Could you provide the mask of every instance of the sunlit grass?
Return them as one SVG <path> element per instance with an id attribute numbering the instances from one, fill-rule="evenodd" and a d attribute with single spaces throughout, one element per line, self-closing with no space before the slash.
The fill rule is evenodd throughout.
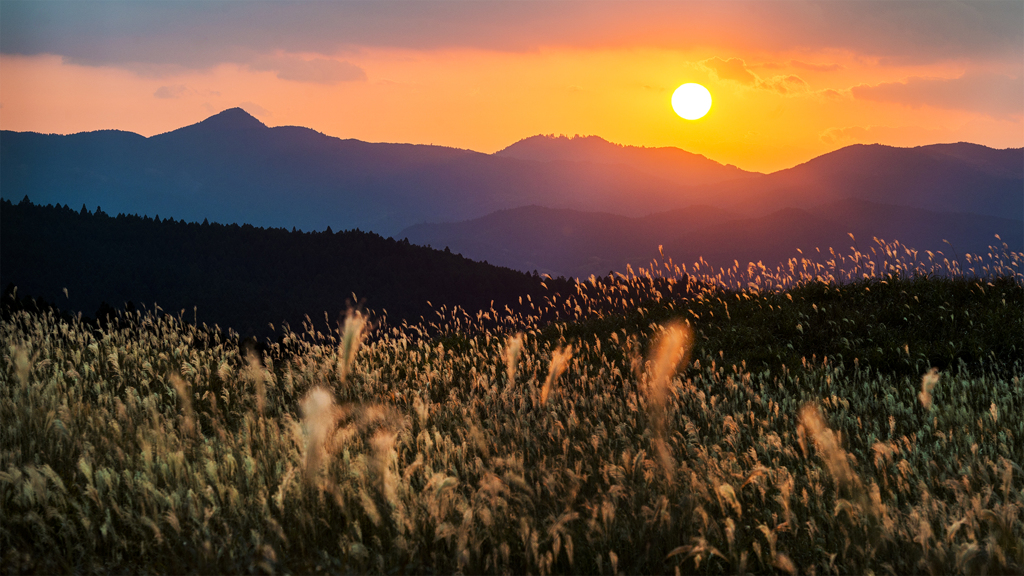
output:
<path id="1" fill-rule="evenodd" d="M 721 270 L 663 262 L 615 277 L 579 282 L 575 294 L 553 294 L 526 315 L 497 311 L 440 310 L 436 321 L 414 326 L 373 326 L 359 313 L 286 336 L 263 358 L 241 356 L 236 336 L 203 330 L 166 314 L 126 313 L 101 331 L 47 314 L 14 313 L 0 325 L 0 561 L 5 572 L 165 572 L 650 573 L 1018 573 L 1024 570 L 1024 477 L 1021 473 L 1024 393 L 1024 284 L 1020 254 L 1005 251 L 953 260 L 880 243 L 866 254 L 797 259 L 773 270 L 757 264 Z"/>

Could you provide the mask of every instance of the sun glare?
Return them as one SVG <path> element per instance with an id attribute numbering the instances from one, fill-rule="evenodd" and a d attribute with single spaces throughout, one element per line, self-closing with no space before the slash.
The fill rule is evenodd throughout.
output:
<path id="1" fill-rule="evenodd" d="M 673 94 L 671 100 L 672 106 L 675 112 L 681 117 L 688 120 L 695 120 L 705 116 L 710 109 L 712 104 L 712 100 L 710 92 L 702 85 L 694 83 L 686 83 L 677 88 Z"/>

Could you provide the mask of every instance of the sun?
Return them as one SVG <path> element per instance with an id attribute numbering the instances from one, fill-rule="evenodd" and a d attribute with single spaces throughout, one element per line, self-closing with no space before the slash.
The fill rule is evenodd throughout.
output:
<path id="1" fill-rule="evenodd" d="M 695 120 L 705 116 L 710 109 L 712 104 L 712 100 L 710 92 L 702 85 L 694 83 L 687 83 L 678 87 L 673 94 L 671 100 L 672 106 L 675 112 L 681 117 L 688 120 Z"/>

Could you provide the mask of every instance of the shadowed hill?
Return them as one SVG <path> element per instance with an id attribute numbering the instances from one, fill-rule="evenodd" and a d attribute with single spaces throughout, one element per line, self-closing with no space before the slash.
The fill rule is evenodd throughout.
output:
<path id="1" fill-rule="evenodd" d="M 92 315 L 104 302 L 119 308 L 127 302 L 151 306 L 154 302 L 173 315 L 183 308 L 191 322 L 195 305 L 198 321 L 247 334 L 269 335 L 268 321 L 278 326 L 285 320 L 298 332 L 308 313 L 320 331 L 328 329 L 322 313 L 326 312 L 334 323 L 351 303 L 353 293 L 378 314 L 386 310 L 390 323 L 434 317 L 434 308 L 460 306 L 471 312 L 507 305 L 517 310 L 520 296 L 546 294 L 539 277 L 469 260 L 461 256 L 359 231 L 306 233 L 241 225 L 199 224 L 121 215 L 112 218 L 101 211 L 73 210 L 67 207 L 42 207 L 23 201 L 16 205 L 5 200 L 0 205 L 0 286 L 17 285 L 20 294 L 41 297 L 65 309 Z M 548 286 L 557 287 L 558 281 L 547 280 Z"/>
<path id="2" fill-rule="evenodd" d="M 960 143 L 904 148 L 879 145 L 852 145 L 813 159 L 803 164 L 758 178 L 750 187 L 746 181 L 725 183 L 713 189 L 721 205 L 759 215 L 774 206 L 805 207 L 846 198 L 946 212 L 958 212 L 1017 219 L 1024 219 L 1024 149 L 997 150 L 973 144 Z"/>
<path id="3" fill-rule="evenodd" d="M 624 271 L 626 264 L 646 264 L 657 251 L 657 246 L 687 230 L 701 229 L 735 218 L 735 214 L 712 207 L 695 207 L 636 218 L 603 213 L 551 209 L 538 206 L 529 206 L 494 213 L 479 219 L 447 224 L 422 224 L 405 229 L 401 235 L 418 244 L 445 245 L 470 258 L 483 258 L 500 265 L 522 270 L 536 270 L 553 275 L 586 277 L 592 274 L 602 275 L 612 271 Z"/>
<path id="4" fill-rule="evenodd" d="M 498 212 L 479 219 L 449 224 L 417 225 L 402 232 L 414 243 L 444 245 L 470 258 L 489 261 L 518 270 L 537 270 L 556 276 L 586 276 L 624 270 L 627 263 L 640 266 L 660 257 L 657 246 L 662 245 L 665 256 L 689 265 L 701 258 L 717 266 L 762 261 L 770 266 L 799 255 L 797 248 L 806 253 L 830 248 L 845 251 L 852 243 L 847 233 L 853 233 L 861 250 L 874 245 L 872 237 L 894 240 L 921 251 L 987 253 L 987 246 L 1001 244 L 993 235 L 999 234 L 1012 250 L 1024 250 L 1024 221 L 965 213 L 952 213 L 848 199 L 805 208 L 785 208 L 763 216 L 745 217 L 718 208 L 699 206 L 636 218 L 604 214 L 530 207 Z"/>

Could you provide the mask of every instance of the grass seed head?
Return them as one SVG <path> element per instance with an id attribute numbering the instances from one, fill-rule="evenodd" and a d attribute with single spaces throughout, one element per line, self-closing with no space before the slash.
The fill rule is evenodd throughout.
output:
<path id="1" fill-rule="evenodd" d="M 344 324 L 342 336 L 339 346 L 337 366 L 338 377 L 343 384 L 349 375 L 360 345 L 365 337 L 367 318 L 360 311 L 349 311 Z"/>
<path id="2" fill-rule="evenodd" d="M 518 359 L 522 348 L 523 338 L 522 332 L 508 338 L 503 354 L 508 378 L 508 384 L 514 383 Z"/>
<path id="3" fill-rule="evenodd" d="M 334 430 L 337 420 L 337 412 L 333 396 L 330 392 L 321 387 L 314 387 L 300 403 L 303 415 L 302 423 L 307 435 L 307 439 L 304 465 L 307 478 L 311 478 L 318 469 L 325 454 L 325 444 L 329 436 Z"/>
<path id="4" fill-rule="evenodd" d="M 571 345 L 564 348 L 556 349 L 553 353 L 549 365 L 549 369 L 547 378 L 541 392 L 540 404 L 546 404 L 552 387 L 557 381 L 560 375 L 567 369 L 570 358 L 571 359 L 573 350 Z"/>
<path id="5" fill-rule="evenodd" d="M 175 390 L 180 400 L 181 404 L 183 423 L 183 429 L 187 435 L 192 435 L 195 431 L 195 421 L 192 408 L 191 395 L 188 384 L 176 374 L 171 374 L 169 379 Z"/>
<path id="6" fill-rule="evenodd" d="M 933 366 L 922 378 L 921 390 L 918 395 L 919 400 L 926 409 L 931 410 L 933 398 L 932 393 L 934 389 L 939 381 L 940 375 L 939 371 Z"/>
<path id="7" fill-rule="evenodd" d="M 848 486 L 859 484 L 859 480 L 847 461 L 846 453 L 841 447 L 838 439 L 833 431 L 829 429 L 818 407 L 808 402 L 801 410 L 799 418 L 801 424 L 809 433 L 833 477 L 841 484 Z"/>
<path id="8" fill-rule="evenodd" d="M 29 356 L 28 350 L 23 346 L 15 346 L 14 357 L 15 377 L 22 386 L 27 386 L 29 376 L 32 366 L 32 361 Z"/>
<path id="9" fill-rule="evenodd" d="M 666 402 L 671 379 L 680 368 L 685 366 L 688 360 L 693 340 L 692 330 L 684 323 L 673 323 L 664 327 L 652 354 L 649 358 L 649 367 L 647 391 L 648 401 L 658 408 L 663 408 Z"/>

